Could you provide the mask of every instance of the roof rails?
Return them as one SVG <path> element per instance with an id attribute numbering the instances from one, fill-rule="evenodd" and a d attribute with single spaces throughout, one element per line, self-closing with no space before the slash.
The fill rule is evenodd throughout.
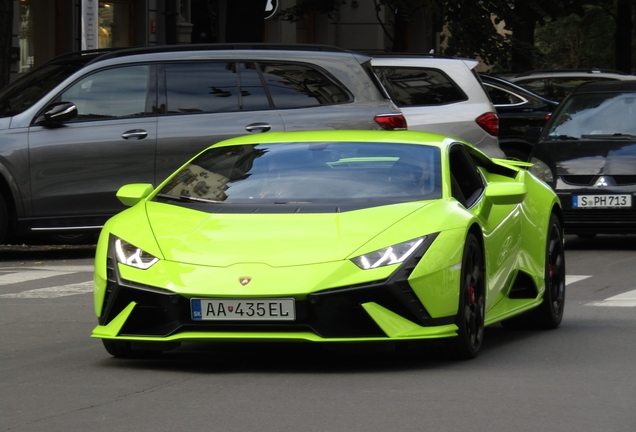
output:
<path id="1" fill-rule="evenodd" d="M 522 77 L 529 76 L 537 74 L 552 73 L 586 73 L 590 74 L 601 73 L 610 73 L 622 75 L 629 75 L 620 71 L 608 69 L 603 69 L 593 68 L 591 69 L 557 69 L 535 70 L 527 71 L 522 73 L 512 74 L 512 76 L 517 77 Z"/>
<path id="2" fill-rule="evenodd" d="M 165 45 L 147 46 L 119 49 L 105 50 L 105 54 L 94 59 L 93 62 L 111 58 L 123 57 L 128 55 L 145 54 L 164 52 L 185 52 L 189 51 L 230 50 L 283 50 L 306 51 L 339 52 L 349 52 L 351 51 L 329 45 L 307 44 L 287 44 L 265 43 L 224 43 L 220 44 L 193 44 Z"/>

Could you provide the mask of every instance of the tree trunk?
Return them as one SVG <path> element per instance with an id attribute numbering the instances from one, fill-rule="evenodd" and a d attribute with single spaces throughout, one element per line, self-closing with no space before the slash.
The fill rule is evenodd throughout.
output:
<path id="1" fill-rule="evenodd" d="M 514 6 L 515 19 L 511 26 L 512 30 L 512 43 L 511 64 L 512 72 L 522 72 L 534 69 L 533 53 L 534 51 L 534 32 L 539 18 L 533 10 L 527 6 L 526 0 L 515 0 L 515 8 Z"/>
<path id="2" fill-rule="evenodd" d="M 14 0 L 0 0 L 0 84 L 0 88 L 2 88 L 9 84 L 10 78 L 11 59 L 12 43 L 14 7 L 13 9 Z"/>
<path id="3" fill-rule="evenodd" d="M 622 72 L 631 73 L 632 51 L 632 33 L 634 24 L 632 20 L 633 13 L 632 4 L 632 0 L 617 0 L 617 14 L 616 21 L 615 44 L 615 68 Z"/>

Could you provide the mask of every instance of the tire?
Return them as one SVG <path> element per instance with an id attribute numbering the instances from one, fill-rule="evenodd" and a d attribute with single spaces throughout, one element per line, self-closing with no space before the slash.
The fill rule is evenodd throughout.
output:
<path id="1" fill-rule="evenodd" d="M 107 352 L 116 358 L 131 359 L 156 358 L 160 356 L 164 350 L 161 345 L 157 345 L 154 349 L 143 349 L 133 348 L 132 342 L 128 341 L 122 341 L 102 339 L 103 344 Z M 153 346 L 149 344 L 149 348 L 153 348 Z"/>
<path id="2" fill-rule="evenodd" d="M 501 150 L 503 150 L 506 157 L 506 159 L 517 161 L 520 161 L 527 162 L 529 158 L 529 154 L 528 153 L 516 148 L 505 148 Z"/>
<path id="3" fill-rule="evenodd" d="M 0 244 L 4 244 L 8 230 L 9 220 L 8 210 L 3 196 L 0 193 Z"/>
<path id="4" fill-rule="evenodd" d="M 562 321 L 565 301 L 565 262 L 564 249 L 561 225 L 556 215 L 551 214 L 546 247 L 545 270 L 545 289 L 543 303 L 530 313 L 539 327 L 545 329 L 554 329 L 558 327 Z"/>
<path id="5" fill-rule="evenodd" d="M 447 340 L 447 346 L 451 355 L 458 359 L 471 359 L 476 357 L 483 341 L 484 331 L 485 294 L 484 271 L 484 260 L 481 245 L 474 234 L 469 233 L 466 239 L 463 253 L 462 264 L 458 313 L 455 320 L 458 336 Z"/>

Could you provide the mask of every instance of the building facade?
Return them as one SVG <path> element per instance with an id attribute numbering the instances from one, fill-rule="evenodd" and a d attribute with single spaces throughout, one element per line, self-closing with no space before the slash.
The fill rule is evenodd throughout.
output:
<path id="1" fill-rule="evenodd" d="M 229 15 L 227 0 L 14 0 L 13 48 L 15 53 L 11 71 L 11 81 L 56 56 L 73 51 L 156 45 L 227 42 Z M 262 41 L 272 43 L 311 43 L 332 45 L 347 49 L 374 52 L 392 51 L 395 19 L 392 12 L 383 8 L 377 12 L 372 0 L 349 0 L 330 16 L 315 13 L 296 21 L 278 20 L 279 12 L 296 4 L 296 0 L 266 0 L 263 15 Z M 423 9 L 414 16 L 407 35 L 408 52 L 427 52 L 438 47 L 438 34 L 432 31 L 431 18 Z M 248 8 L 252 3 L 261 8 L 263 2 L 242 0 Z M 232 23 L 241 23 L 241 15 L 233 17 Z"/>

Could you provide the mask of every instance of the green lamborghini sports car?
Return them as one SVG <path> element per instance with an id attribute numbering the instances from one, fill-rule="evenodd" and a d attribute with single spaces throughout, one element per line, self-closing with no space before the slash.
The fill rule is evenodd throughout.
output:
<path id="1" fill-rule="evenodd" d="M 526 171 L 524 163 L 492 159 L 470 144 L 446 136 L 410 131 L 312 131 L 249 135 L 217 143 L 194 157 L 155 189 L 149 184 L 127 184 L 118 191 L 119 200 L 131 207 L 111 218 L 102 229 L 96 252 L 94 302 L 98 323 L 91 336 L 102 339 L 108 353 L 117 357 L 143 356 L 172 349 L 184 341 L 226 341 L 391 342 L 439 339 L 457 359 L 476 357 L 484 337 L 484 327 L 501 321 L 504 326 L 556 328 L 562 320 L 565 295 L 565 272 L 561 204 L 551 188 Z"/>

